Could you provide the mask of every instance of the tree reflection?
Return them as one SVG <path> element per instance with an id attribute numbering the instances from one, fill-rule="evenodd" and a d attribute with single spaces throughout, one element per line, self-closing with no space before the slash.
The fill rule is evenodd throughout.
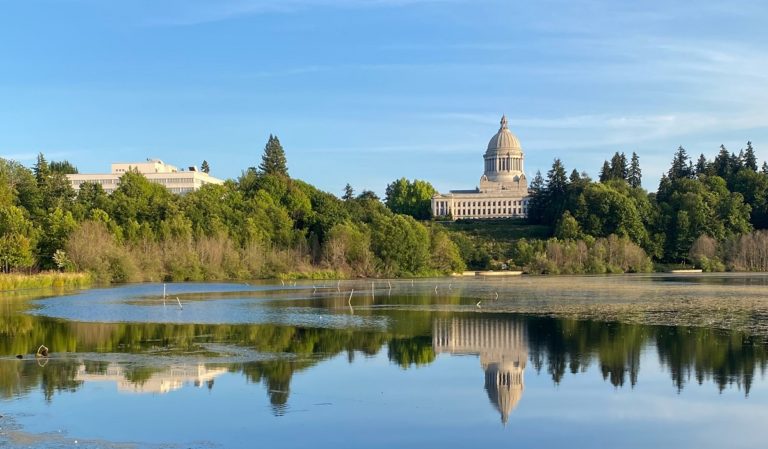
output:
<path id="1" fill-rule="evenodd" d="M 0 373 L 0 397 L 10 397 L 40 390 L 48 401 L 59 391 L 75 391 L 83 384 L 77 377 L 78 370 L 95 375 L 106 372 L 109 363 L 77 356 L 86 353 L 140 354 L 153 358 L 155 354 L 203 357 L 207 364 L 231 348 L 241 348 L 253 353 L 272 355 L 263 360 L 224 364 L 229 371 L 242 373 L 248 381 L 264 385 L 274 414 L 282 415 L 289 400 L 293 375 L 341 353 L 352 364 L 356 354 L 375 355 L 386 346 L 389 360 L 404 369 L 432 363 L 436 356 L 433 340 L 433 324 L 441 320 L 466 317 L 466 314 L 416 311 L 390 311 L 391 325 L 388 331 L 359 329 L 324 329 L 278 325 L 119 323 L 80 323 L 23 314 L 24 306 L 8 300 L 0 310 Z M 748 396 L 755 374 L 765 372 L 768 356 L 765 343 L 739 332 L 726 332 L 700 328 L 650 326 L 500 314 L 470 314 L 474 322 L 510 323 L 525 329 L 528 363 L 538 374 L 545 372 L 558 384 L 569 373 L 577 376 L 595 365 L 604 379 L 617 388 L 636 385 L 640 378 L 640 356 L 643 349 L 655 348 L 663 368 L 667 370 L 674 386 L 681 391 L 688 382 L 712 382 L 721 390 L 730 387 L 742 388 Z M 139 365 L 125 371 L 125 379 L 135 383 L 145 382 L 158 368 Z M 39 366 L 29 355 L 41 344 L 48 346 L 54 355 L 71 354 L 65 358 L 55 357 L 46 366 Z M 15 354 L 27 354 L 27 360 L 15 360 Z"/>

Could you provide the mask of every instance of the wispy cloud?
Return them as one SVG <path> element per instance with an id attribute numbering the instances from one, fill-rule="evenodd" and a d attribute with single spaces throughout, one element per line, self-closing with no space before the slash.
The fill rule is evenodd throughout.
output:
<path id="1" fill-rule="evenodd" d="M 288 13 L 319 8 L 360 8 L 397 7 L 425 3 L 455 3 L 467 0 L 186 0 L 172 2 L 173 8 L 163 8 L 163 12 L 146 21 L 149 25 L 170 26 L 185 26 L 225 20 L 246 16 L 269 13 Z"/>

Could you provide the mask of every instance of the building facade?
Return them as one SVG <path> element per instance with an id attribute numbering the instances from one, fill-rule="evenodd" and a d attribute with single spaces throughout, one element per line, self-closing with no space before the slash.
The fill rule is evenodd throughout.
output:
<path id="1" fill-rule="evenodd" d="M 446 353 L 453 354 L 478 354 L 484 374 L 485 389 L 490 401 L 499 413 L 503 424 L 507 423 L 510 415 L 522 397 L 524 386 L 524 373 L 528 357 L 527 339 L 526 330 L 522 322 L 512 320 L 490 319 L 452 318 L 448 319 L 438 319 L 433 322 L 433 349 L 436 354 Z"/>
<path id="2" fill-rule="evenodd" d="M 524 171 L 524 155 L 519 141 L 516 136 L 509 131 L 506 117 L 502 116 L 500 124 L 500 130 L 491 138 L 484 156 L 484 173 L 480 179 L 479 186 L 473 190 L 452 190 L 446 194 L 437 194 L 433 196 L 431 204 L 433 217 L 448 217 L 455 219 L 523 218 L 527 216 L 529 195 L 527 181 Z"/>
<path id="3" fill-rule="evenodd" d="M 160 184 L 173 193 L 181 194 L 195 191 L 207 184 L 224 184 L 222 180 L 200 171 L 192 165 L 186 170 L 180 170 L 175 166 L 166 163 L 158 159 L 147 159 L 147 162 L 121 163 L 111 163 L 111 172 L 104 174 L 68 174 L 67 177 L 75 190 L 79 191 L 81 184 L 87 182 L 100 184 L 106 193 L 113 193 L 119 185 L 120 177 L 131 171 L 139 173 L 146 177 L 151 182 Z"/>

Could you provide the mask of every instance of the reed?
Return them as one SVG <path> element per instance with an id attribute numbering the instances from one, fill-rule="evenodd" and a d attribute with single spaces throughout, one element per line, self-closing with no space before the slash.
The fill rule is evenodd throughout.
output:
<path id="1" fill-rule="evenodd" d="M 13 274 L 0 273 L 0 291 L 10 291 L 27 289 L 50 288 L 82 288 L 90 286 L 92 282 L 91 274 L 85 273 L 40 272 L 35 274 Z"/>

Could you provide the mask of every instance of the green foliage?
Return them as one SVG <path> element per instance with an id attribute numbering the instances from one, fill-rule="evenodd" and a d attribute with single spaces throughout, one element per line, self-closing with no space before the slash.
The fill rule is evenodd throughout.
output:
<path id="1" fill-rule="evenodd" d="M 404 178 L 401 178 L 387 185 L 386 190 L 385 203 L 388 208 L 395 213 L 409 215 L 417 219 L 423 220 L 431 217 L 431 199 L 437 192 L 431 184 L 425 181 L 415 180 L 412 182 Z"/>
<path id="2" fill-rule="evenodd" d="M 372 234 L 372 250 L 381 263 L 381 271 L 385 274 L 392 274 L 397 276 L 422 274 L 429 269 L 429 235 L 427 229 L 410 216 L 398 215 L 377 215 L 371 224 Z"/>
<path id="3" fill-rule="evenodd" d="M 124 174 L 116 191 L 108 196 L 99 184 L 83 183 L 76 197 L 64 174 L 77 171 L 70 162 L 48 162 L 41 153 L 31 170 L 15 162 L 0 159 L 0 269 L 7 271 L 33 271 L 43 268 L 91 271 L 97 280 L 106 282 L 233 279 L 280 276 L 301 277 L 355 276 L 426 276 L 472 269 L 499 269 L 505 264 L 537 273 L 597 273 L 646 270 L 649 256 L 656 262 L 696 264 L 708 270 L 761 268 L 763 264 L 751 246 L 763 244 L 762 235 L 751 230 L 768 228 L 768 169 L 759 172 L 751 143 L 737 155 L 722 147 L 712 163 L 702 155 L 694 167 L 683 147 L 679 148 L 656 193 L 649 194 L 640 187 L 641 175 L 637 153 L 629 161 L 618 151 L 603 167 L 600 183 L 593 182 L 587 174 L 574 169 L 569 172 L 557 158 L 544 179 L 539 172 L 530 184 L 529 221 L 503 220 L 420 223 L 414 219 L 429 219 L 431 198 L 436 191 L 426 181 L 401 179 L 387 185 L 385 204 L 370 190 L 356 195 L 348 184 L 341 199 L 299 180 L 288 178 L 284 151 L 278 139 L 270 135 L 259 169 L 248 168 L 237 181 L 228 181 L 223 185 L 209 185 L 185 195 L 174 195 L 134 171 Z M 716 253 L 701 252 L 704 236 L 714 242 Z"/>
<path id="4" fill-rule="evenodd" d="M 571 215 L 569 211 L 565 211 L 557 223 L 555 230 L 555 236 L 560 239 L 578 239 L 581 235 L 581 229 L 577 220 Z"/>
<path id="5" fill-rule="evenodd" d="M 287 177 L 288 175 L 287 163 L 285 153 L 281 144 L 277 136 L 270 135 L 262 156 L 262 160 L 259 166 L 259 173 L 263 175 L 283 176 Z"/>

